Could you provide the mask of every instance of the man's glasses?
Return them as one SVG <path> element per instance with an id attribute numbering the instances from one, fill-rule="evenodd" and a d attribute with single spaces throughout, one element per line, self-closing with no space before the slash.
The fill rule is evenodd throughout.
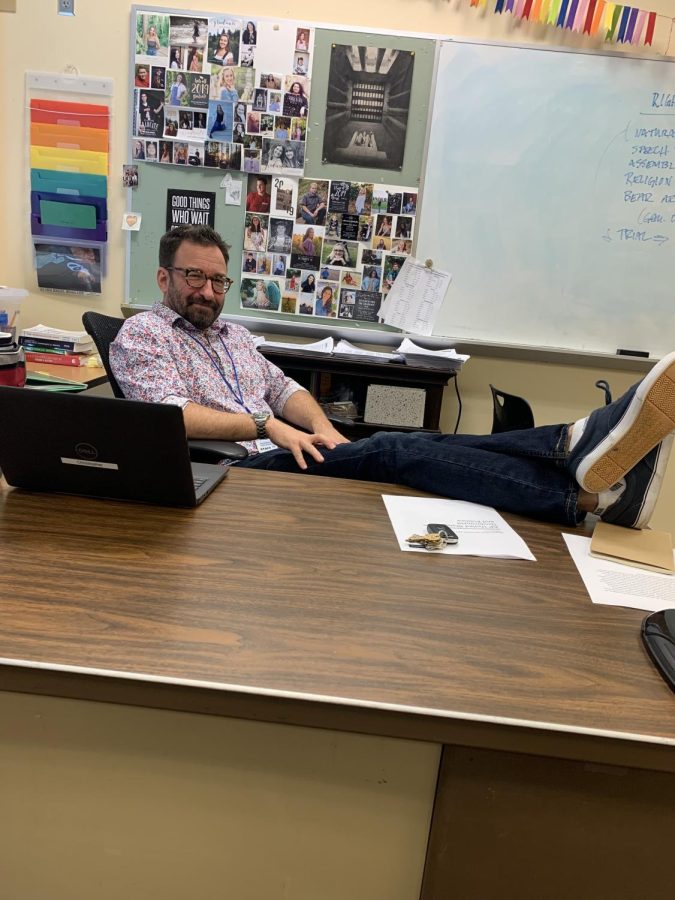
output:
<path id="1" fill-rule="evenodd" d="M 202 270 L 195 268 L 187 268 L 171 266 L 164 266 L 167 270 L 180 272 L 184 277 L 188 285 L 194 288 L 200 288 L 204 287 L 207 281 L 210 281 L 212 289 L 215 294 L 223 295 L 228 292 L 233 282 L 229 277 L 222 275 L 207 276 Z"/>

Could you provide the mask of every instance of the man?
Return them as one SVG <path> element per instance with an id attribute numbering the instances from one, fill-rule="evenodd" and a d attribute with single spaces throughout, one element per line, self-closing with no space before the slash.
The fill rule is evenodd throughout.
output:
<path id="1" fill-rule="evenodd" d="M 267 188 L 267 180 L 263 177 L 259 177 L 255 179 L 255 190 L 248 193 L 246 197 L 246 210 L 250 212 L 269 213 L 270 209 L 270 202 L 271 198 Z"/>
<path id="2" fill-rule="evenodd" d="M 158 89 L 165 90 L 165 69 L 162 67 L 153 67 L 152 72 L 152 86 L 154 89 Z"/>
<path id="3" fill-rule="evenodd" d="M 325 220 L 326 210 L 326 202 L 322 198 L 318 191 L 318 182 L 311 182 L 310 187 L 308 192 L 304 194 L 300 201 L 300 212 L 302 220 L 311 225 L 323 225 Z"/>
<path id="4" fill-rule="evenodd" d="M 244 262 L 243 267 L 243 271 L 248 273 L 256 271 L 256 259 L 252 252 L 247 252 Z"/>
<path id="5" fill-rule="evenodd" d="M 390 268 L 386 270 L 384 284 L 387 290 L 390 290 L 393 286 L 398 274 L 399 274 L 400 266 L 398 262 L 393 262 Z"/>
<path id="6" fill-rule="evenodd" d="M 148 67 L 139 64 L 136 68 L 135 87 L 148 88 L 150 87 Z"/>
<path id="7" fill-rule="evenodd" d="M 298 56 L 296 64 L 294 70 L 294 74 L 301 75 L 306 75 L 307 71 L 304 59 L 302 56 Z"/>
<path id="8" fill-rule="evenodd" d="M 675 352 L 668 355 L 622 397 L 571 425 L 554 425 L 484 436 L 382 432 L 352 444 L 334 428 L 312 396 L 258 353 L 246 328 L 218 320 L 230 282 L 227 276 L 228 249 L 218 234 L 206 226 L 179 226 L 161 238 L 157 281 L 164 298 L 151 309 L 127 320 L 111 347 L 110 362 L 117 380 L 127 398 L 181 405 L 188 438 L 238 440 L 251 454 L 239 466 L 356 479 L 386 481 L 567 525 L 575 525 L 592 511 L 608 522 L 628 527 L 644 527 L 653 512 L 673 440 L 675 424 Z"/>
<path id="9" fill-rule="evenodd" d="M 292 224 L 289 219 L 289 226 L 287 226 L 284 220 L 277 219 L 274 223 L 274 233 L 270 236 L 267 249 L 275 253 L 286 253 L 290 252 L 292 240 L 290 233 L 287 230 Z"/>

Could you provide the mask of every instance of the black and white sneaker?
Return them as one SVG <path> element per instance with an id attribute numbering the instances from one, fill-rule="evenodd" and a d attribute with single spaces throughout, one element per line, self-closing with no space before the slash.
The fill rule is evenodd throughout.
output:
<path id="1" fill-rule="evenodd" d="M 633 386 L 621 397 L 612 403 L 593 411 L 588 418 L 573 424 L 572 439 L 567 465 L 570 472 L 582 488 L 592 493 L 601 493 L 616 484 L 634 468 L 662 441 L 675 429 L 675 351 L 657 363 L 642 381 Z M 581 432 L 579 439 L 574 431 Z"/>
<path id="2" fill-rule="evenodd" d="M 675 435 L 671 434 L 654 448 L 609 492 L 609 499 L 613 489 L 617 488 L 618 498 L 603 509 L 595 510 L 602 520 L 608 523 L 636 529 L 645 527 L 650 521 L 659 494 L 673 441 Z"/>

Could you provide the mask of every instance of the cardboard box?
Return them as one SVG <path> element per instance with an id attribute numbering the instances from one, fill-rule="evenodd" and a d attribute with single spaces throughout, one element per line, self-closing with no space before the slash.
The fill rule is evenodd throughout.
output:
<path id="1" fill-rule="evenodd" d="M 364 416 L 364 423 L 419 428 L 423 427 L 426 396 L 426 391 L 421 388 L 411 388 L 386 385 L 369 385 L 367 392 Z"/>

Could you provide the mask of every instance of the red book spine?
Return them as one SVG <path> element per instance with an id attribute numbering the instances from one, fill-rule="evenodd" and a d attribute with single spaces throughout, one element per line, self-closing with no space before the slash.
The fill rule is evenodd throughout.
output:
<path id="1" fill-rule="evenodd" d="M 52 365 L 62 365 L 78 367 L 85 363 L 86 357 L 75 354 L 55 354 L 27 351 L 25 351 L 25 358 L 27 362 L 40 363 Z"/>

